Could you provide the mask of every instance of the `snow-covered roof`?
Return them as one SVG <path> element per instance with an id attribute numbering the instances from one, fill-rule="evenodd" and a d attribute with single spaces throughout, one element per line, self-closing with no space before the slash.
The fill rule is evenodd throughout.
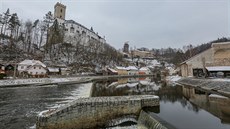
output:
<path id="1" fill-rule="evenodd" d="M 49 72 L 59 72 L 59 68 L 48 67 Z"/>
<path id="2" fill-rule="evenodd" d="M 125 67 L 117 66 L 116 65 L 116 69 L 122 70 L 126 70 L 126 68 Z"/>
<path id="3" fill-rule="evenodd" d="M 45 67 L 47 66 L 40 61 L 38 60 L 25 60 L 21 62 L 20 61 L 19 65 L 28 65 L 32 66 L 37 65 L 42 65 L 40 66 Z"/>
<path id="4" fill-rule="evenodd" d="M 139 70 L 134 66 L 130 66 L 125 69 L 129 70 Z"/>
<path id="5" fill-rule="evenodd" d="M 116 73 L 117 73 L 117 71 L 111 68 L 108 68 L 111 72 Z"/>
<path id="6" fill-rule="evenodd" d="M 210 71 L 230 71 L 230 66 L 214 66 L 210 67 L 206 67 L 207 70 Z"/>
<path id="7" fill-rule="evenodd" d="M 148 71 L 150 69 L 146 67 L 143 67 L 138 70 L 143 71 Z"/>

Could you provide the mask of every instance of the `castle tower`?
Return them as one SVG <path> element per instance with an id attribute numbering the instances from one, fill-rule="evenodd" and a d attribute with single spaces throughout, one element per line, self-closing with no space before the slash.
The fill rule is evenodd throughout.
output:
<path id="1" fill-rule="evenodd" d="M 128 53 L 129 53 L 129 46 L 128 42 L 125 42 L 123 50 L 123 52 Z"/>
<path id="2" fill-rule="evenodd" d="M 66 6 L 58 2 L 57 2 L 54 7 L 54 18 L 58 18 L 64 20 L 65 20 Z"/>

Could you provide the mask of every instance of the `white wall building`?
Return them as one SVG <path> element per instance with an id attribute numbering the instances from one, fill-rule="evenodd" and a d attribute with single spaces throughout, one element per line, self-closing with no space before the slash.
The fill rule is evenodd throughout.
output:
<path id="1" fill-rule="evenodd" d="M 18 65 L 18 69 L 19 75 L 24 76 L 24 74 L 26 74 L 30 75 L 34 77 L 42 77 L 46 76 L 47 71 L 46 67 L 47 66 L 38 60 L 25 60 L 21 62 Z"/>
<path id="2" fill-rule="evenodd" d="M 79 35 L 82 39 L 82 42 L 85 43 L 86 43 L 91 39 L 97 40 L 98 41 L 102 43 L 106 43 L 106 42 L 105 38 L 100 36 L 96 33 L 94 32 L 92 28 L 90 29 L 89 29 L 73 20 L 65 20 L 66 6 L 58 2 L 54 7 L 54 18 L 57 19 L 57 20 L 60 25 L 64 24 L 65 26 L 65 37 L 64 41 L 67 42 L 68 42 L 69 39 L 79 38 Z M 73 41 L 72 43 L 74 46 L 76 42 Z"/>
<path id="3" fill-rule="evenodd" d="M 138 75 L 138 69 L 134 66 L 130 66 L 126 68 L 128 72 L 128 75 Z"/>
<path id="4" fill-rule="evenodd" d="M 151 72 L 149 68 L 147 67 L 143 67 L 139 69 L 139 74 L 151 74 Z"/>

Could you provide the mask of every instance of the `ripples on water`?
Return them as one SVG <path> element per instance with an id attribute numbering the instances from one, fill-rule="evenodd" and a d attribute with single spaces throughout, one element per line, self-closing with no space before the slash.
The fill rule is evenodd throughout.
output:
<path id="1" fill-rule="evenodd" d="M 9 88 L 0 88 L 0 128 L 3 129 L 18 129 L 31 128 L 35 128 L 36 117 L 41 111 L 50 109 L 51 108 L 56 108 L 77 98 L 78 97 L 86 97 L 85 93 L 89 93 L 90 87 L 91 89 L 91 84 L 75 84 L 77 85 L 61 86 L 54 86 L 54 85 L 42 87 L 31 87 Z"/>

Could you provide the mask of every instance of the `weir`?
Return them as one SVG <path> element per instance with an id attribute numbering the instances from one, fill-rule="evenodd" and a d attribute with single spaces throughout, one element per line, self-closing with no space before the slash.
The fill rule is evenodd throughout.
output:
<path id="1" fill-rule="evenodd" d="M 81 98 L 74 101 L 70 103 L 55 110 L 42 112 L 38 117 L 37 119 L 36 128 L 39 129 L 68 129 L 73 128 L 71 129 L 80 128 L 91 128 L 99 126 L 104 126 L 106 122 L 107 122 L 112 119 L 117 118 L 121 116 L 128 115 L 139 115 L 142 108 L 144 107 L 159 106 L 159 98 L 158 96 L 150 95 L 136 95 L 134 96 L 126 96 L 104 97 L 99 97 Z"/>

